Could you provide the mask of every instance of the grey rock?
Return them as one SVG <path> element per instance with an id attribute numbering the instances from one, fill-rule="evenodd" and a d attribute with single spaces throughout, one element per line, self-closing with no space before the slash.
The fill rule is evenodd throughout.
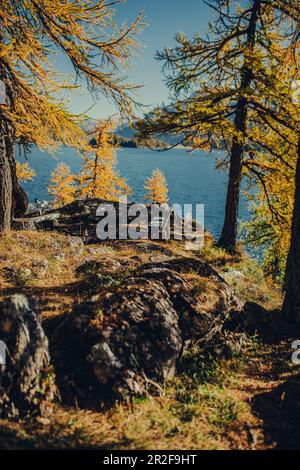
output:
<path id="1" fill-rule="evenodd" d="M 84 248 L 84 244 L 82 238 L 78 236 L 69 236 L 67 239 L 69 247 L 75 252 L 79 254 L 81 254 Z"/>
<path id="2" fill-rule="evenodd" d="M 26 416 L 32 413 L 46 414 L 50 411 L 55 393 L 55 387 L 50 368 L 50 360 L 47 339 L 34 308 L 24 295 L 15 294 L 6 301 L 0 303 L 0 338 L 6 348 L 6 362 L 0 375 L 0 417 L 5 418 L 13 418 Z"/>
<path id="3" fill-rule="evenodd" d="M 120 207 L 125 207 L 114 201 L 107 201 L 97 198 L 90 198 L 86 199 L 78 199 L 67 205 L 59 208 L 47 210 L 43 210 L 41 216 L 39 212 L 30 214 L 26 217 L 15 220 L 15 228 L 23 229 L 28 225 L 37 230 L 54 230 L 62 233 L 81 237 L 85 243 L 97 243 L 102 242 L 97 236 L 96 228 L 98 224 L 105 215 L 101 216 L 97 216 L 97 210 L 100 205 L 109 205 L 113 207 L 117 216 L 120 212 Z M 153 242 L 148 244 L 140 243 L 135 244 L 142 251 L 155 251 L 170 255 L 168 250 L 161 247 Z M 170 219 L 170 238 L 175 240 L 175 226 L 179 225 L 174 220 L 178 220 L 178 216 L 171 210 Z M 128 215 L 134 202 L 126 203 L 127 219 L 123 224 L 128 225 L 135 221 L 136 215 Z M 151 206 L 147 204 L 148 218 L 148 234 L 147 239 L 151 241 Z M 161 226 L 159 229 L 159 238 L 163 240 L 163 230 Z M 118 238 L 119 223 L 117 229 L 117 240 Z"/>
<path id="4" fill-rule="evenodd" d="M 24 267 L 6 266 L 4 270 L 3 271 L 4 275 L 8 280 L 13 282 L 15 285 L 22 286 L 32 279 L 34 278 L 34 274 L 32 270 L 26 266 Z"/>
<path id="5" fill-rule="evenodd" d="M 49 264 L 47 259 L 46 258 L 42 258 L 40 259 L 36 259 L 32 261 L 31 266 L 32 269 L 35 277 L 44 277 L 46 274 L 48 270 Z"/>
<path id="6" fill-rule="evenodd" d="M 34 219 L 28 218 L 19 218 L 12 221 L 12 229 L 17 230 L 33 231 L 36 230 L 36 225 L 34 221 Z"/>
<path id="7" fill-rule="evenodd" d="M 62 337 L 71 332 L 73 341 L 70 347 L 69 356 L 78 358 L 73 380 L 78 382 L 77 371 L 85 371 L 88 377 L 86 384 L 80 384 L 88 394 L 88 384 L 97 382 L 98 391 L 107 393 L 121 399 L 155 390 L 175 373 L 177 362 L 180 358 L 185 345 L 191 342 L 207 342 L 220 332 L 225 321 L 233 311 L 239 311 L 242 306 L 222 277 L 208 265 L 194 259 L 181 258 L 155 263 L 148 263 L 121 282 L 118 286 L 99 289 L 99 293 L 89 301 L 74 306 L 73 313 L 67 318 L 61 333 Z M 210 310 L 205 301 L 194 295 L 192 285 L 182 274 L 190 271 L 195 272 L 215 283 L 217 300 Z"/>

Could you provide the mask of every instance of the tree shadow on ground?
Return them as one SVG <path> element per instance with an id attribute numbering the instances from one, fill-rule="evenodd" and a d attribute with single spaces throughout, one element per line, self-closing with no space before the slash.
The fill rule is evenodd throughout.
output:
<path id="1" fill-rule="evenodd" d="M 271 391 L 259 394 L 254 397 L 252 403 L 253 409 L 263 421 L 265 434 L 267 442 L 274 443 L 277 449 L 300 449 L 300 374 L 288 380 Z"/>
<path id="2" fill-rule="evenodd" d="M 21 423 L 13 423 L 6 421 L 0 421 L 0 448 L 3 450 L 36 450 L 40 449 L 55 450 L 64 449 L 73 450 L 96 450 L 119 449 L 126 445 L 132 444 L 130 439 L 122 438 L 118 441 L 110 441 L 108 446 L 105 442 L 104 435 L 101 443 L 101 428 L 97 434 L 97 438 L 95 443 L 95 431 L 89 434 L 89 432 L 83 428 L 72 429 L 68 423 L 60 423 L 55 420 L 50 425 L 46 426 L 25 422 Z"/>
<path id="3" fill-rule="evenodd" d="M 252 409 L 259 417 L 263 422 L 266 444 L 272 445 L 274 449 L 300 449 L 300 376 L 299 371 L 295 372 L 295 367 L 292 362 L 292 344 L 295 339 L 300 337 L 300 330 L 294 326 L 284 321 L 279 310 L 264 315 L 264 319 L 256 330 L 257 336 L 265 347 L 264 355 L 261 359 L 268 366 L 268 377 L 270 381 L 280 381 L 279 385 L 271 390 L 266 391 L 255 395 L 252 399 Z"/>

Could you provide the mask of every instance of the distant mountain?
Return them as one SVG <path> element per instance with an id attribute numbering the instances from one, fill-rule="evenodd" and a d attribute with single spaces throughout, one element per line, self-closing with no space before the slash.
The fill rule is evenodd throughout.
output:
<path id="1" fill-rule="evenodd" d="M 126 139 L 133 139 L 135 136 L 135 130 L 130 127 L 130 126 L 125 124 L 118 127 L 117 126 L 116 133 L 116 134 Z"/>
<path id="2" fill-rule="evenodd" d="M 128 125 L 121 125 L 123 126 L 119 126 L 116 130 L 116 135 L 117 135 L 126 139 L 130 140 L 134 140 L 135 138 L 136 131 L 133 129 Z M 164 146 L 170 146 L 174 145 L 180 141 L 181 140 L 180 136 L 176 137 L 166 134 L 160 136 L 153 140 L 160 142 L 164 144 Z"/>
<path id="3" fill-rule="evenodd" d="M 174 145 L 180 141 L 180 136 L 176 138 L 172 136 L 168 135 L 164 135 L 158 138 L 149 138 L 141 140 L 136 137 L 136 131 L 128 124 L 124 124 L 117 127 L 114 133 L 115 138 L 115 142 L 122 147 L 137 148 L 153 147 L 154 148 L 166 148 L 170 146 Z M 90 120 L 91 121 L 86 121 L 82 127 L 87 133 L 92 133 L 96 121 Z M 95 144 L 95 140 L 91 134 L 91 139 L 90 141 L 92 145 Z"/>

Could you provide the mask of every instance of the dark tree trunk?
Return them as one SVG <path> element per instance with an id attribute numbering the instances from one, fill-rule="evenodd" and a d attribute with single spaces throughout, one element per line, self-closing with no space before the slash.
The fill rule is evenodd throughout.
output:
<path id="1" fill-rule="evenodd" d="M 18 182 L 16 172 L 16 163 L 14 157 L 14 133 L 12 125 L 7 118 L 0 114 L 0 232 L 2 232 L 10 229 L 12 218 L 24 214 L 28 206 L 28 199 L 26 193 Z"/>
<path id="2" fill-rule="evenodd" d="M 236 109 L 235 121 L 234 122 L 235 128 L 240 134 L 242 138 L 234 137 L 231 150 L 230 160 L 229 177 L 225 210 L 225 216 L 222 232 L 217 245 L 233 253 L 236 249 L 238 222 L 238 215 L 240 191 L 240 187 L 242 175 L 244 144 L 243 139 L 246 134 L 247 106 L 247 99 L 242 96 L 238 101 Z M 261 1 L 262 0 L 253 0 L 252 11 L 247 36 L 247 46 L 250 50 L 254 50 L 255 44 L 255 36 Z M 242 71 L 241 90 L 243 92 L 249 88 L 253 79 L 253 70 L 245 63 Z"/>
<path id="3" fill-rule="evenodd" d="M 16 163 L 14 157 L 15 133 L 13 124 L 0 108 L 0 233 L 10 229 L 13 216 L 19 216 L 25 213 L 28 206 L 28 199 L 26 193 L 21 187 L 18 182 L 16 171 Z M 7 83 L 6 75 L 0 61 L 0 78 L 6 85 L 6 105 L 1 105 L 12 110 L 14 101 L 12 89 Z"/>
<path id="4" fill-rule="evenodd" d="M 8 153 L 11 172 L 12 184 L 12 217 L 19 217 L 25 214 L 29 203 L 27 195 L 24 189 L 20 185 L 17 178 L 16 169 L 16 163 L 14 157 L 14 150 L 11 144 L 14 142 L 9 142 L 8 145 L 10 149 Z"/>
<path id="5" fill-rule="evenodd" d="M 12 209 L 12 185 L 11 168 L 8 155 L 7 141 L 9 137 L 9 129 L 6 121 L 0 114 L 0 233 L 10 229 L 11 225 Z"/>
<path id="6" fill-rule="evenodd" d="M 283 314 L 287 321 L 300 326 L 300 138 L 299 136 L 298 147 L 298 155 L 295 179 L 295 189 L 294 208 L 292 224 L 291 239 L 291 244 L 286 268 L 285 291 L 285 297 L 283 307 Z"/>
<path id="7" fill-rule="evenodd" d="M 225 217 L 221 236 L 217 245 L 229 251 L 235 251 L 236 247 L 238 224 L 238 213 L 239 205 L 240 189 L 242 174 L 242 167 L 243 145 L 235 136 L 233 142 L 230 159 L 229 180 L 228 180 L 226 204 L 225 211 Z M 241 99 L 237 106 L 237 111 L 235 121 L 235 128 L 239 130 L 244 134 L 246 129 L 247 107 L 246 99 Z"/>

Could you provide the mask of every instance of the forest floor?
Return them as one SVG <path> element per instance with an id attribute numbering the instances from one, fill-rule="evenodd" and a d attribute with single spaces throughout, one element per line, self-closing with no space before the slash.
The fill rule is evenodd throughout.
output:
<path id="1" fill-rule="evenodd" d="M 50 418 L 34 418 L 12 422 L 0 419 L 0 449 L 85 448 L 110 449 L 249 449 L 300 448 L 300 383 L 299 366 L 294 365 L 291 359 L 293 342 L 297 337 L 296 333 L 286 333 L 278 329 L 268 335 L 245 334 L 242 338 L 239 351 L 230 358 L 202 357 L 199 351 L 190 350 L 182 359 L 177 376 L 164 386 L 159 396 L 136 399 L 126 404 L 119 403 L 107 409 L 80 409 L 76 403 L 66 407 L 57 403 Z M 143 263 L 161 256 L 165 249 L 177 256 L 188 256 L 176 242 L 146 245 L 126 243 L 79 247 L 72 238 L 54 233 L 12 232 L 0 237 L 0 299 L 17 292 L 36 297 L 38 301 L 41 318 L 46 330 L 49 319 L 59 318 L 72 310 L 72 305 L 90 297 L 93 293 L 92 279 L 79 269 L 86 260 L 96 260 L 113 265 L 114 260 L 127 259 Z M 270 281 L 266 280 L 261 268 L 244 254 L 234 257 L 214 248 L 209 240 L 204 250 L 193 255 L 211 264 L 226 279 L 241 300 L 257 302 L 275 316 L 281 304 L 280 289 Z"/>

